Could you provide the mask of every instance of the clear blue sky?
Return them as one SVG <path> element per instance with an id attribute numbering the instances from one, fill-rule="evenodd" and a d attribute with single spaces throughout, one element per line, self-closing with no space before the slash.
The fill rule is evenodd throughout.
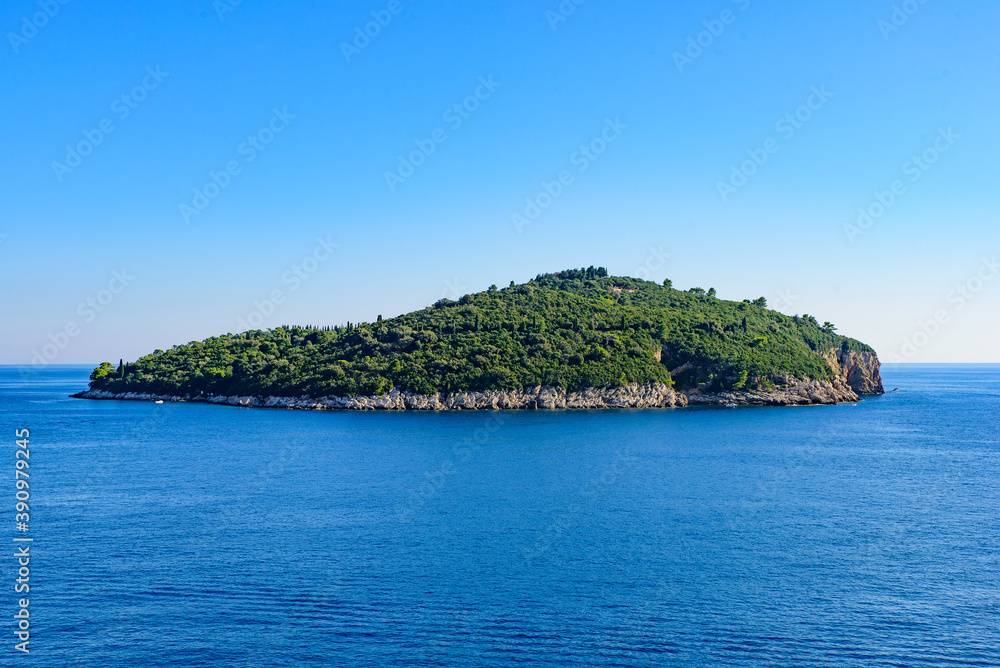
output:
<path id="1" fill-rule="evenodd" d="M 893 2 L 807 3 L 776 0 L 610 3 L 559 1 L 488 2 L 214 2 L 208 0 L 153 3 L 10 0 L 0 11 L 0 92 L 4 117 L 0 173 L 1 363 L 29 363 L 48 343 L 51 363 L 99 363 L 240 329 L 254 313 L 261 325 L 342 323 L 395 315 L 435 301 L 569 267 L 604 264 L 613 273 L 673 279 L 675 287 L 715 287 L 722 299 L 765 298 L 785 313 L 810 313 L 875 346 L 884 359 L 1000 362 L 1000 281 L 984 262 L 1000 252 L 997 149 L 1000 144 L 1000 5 L 978 1 L 912 0 L 894 16 Z M 854 232 L 859 206 L 882 214 Z M 424 147 L 412 172 L 399 159 L 420 150 Z M 528 224 L 514 225 L 512 215 L 538 215 Z M 264 301 L 280 290 L 274 314 Z"/>

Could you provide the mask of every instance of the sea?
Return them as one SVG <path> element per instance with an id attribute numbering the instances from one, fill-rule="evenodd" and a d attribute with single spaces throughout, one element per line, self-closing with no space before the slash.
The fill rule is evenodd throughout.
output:
<path id="1" fill-rule="evenodd" d="M 1000 666 L 1000 365 L 900 365 L 882 368 L 887 394 L 835 406 L 480 412 L 357 412 L 250 409 L 202 404 L 80 400 L 68 396 L 86 387 L 90 366 L 0 367 L 1 477 L 0 666 L 120 667 L 715 666 L 945 667 Z M 18 525 L 18 491 L 27 516 Z"/>

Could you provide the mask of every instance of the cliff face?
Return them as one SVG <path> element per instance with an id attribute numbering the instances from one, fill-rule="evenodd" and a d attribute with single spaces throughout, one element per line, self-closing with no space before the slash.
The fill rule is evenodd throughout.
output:
<path id="1" fill-rule="evenodd" d="M 870 395 L 883 394 L 884 390 L 880 373 L 880 362 L 876 354 L 869 352 L 844 351 L 840 349 L 832 349 L 822 355 L 830 365 L 835 375 L 859 395 Z"/>
<path id="2" fill-rule="evenodd" d="M 801 405 L 826 405 L 844 402 L 856 402 L 859 398 L 858 394 L 848 385 L 838 377 L 831 382 L 818 380 L 798 379 L 788 376 L 772 375 L 769 379 L 773 384 L 773 388 L 756 390 L 736 390 L 707 394 L 691 393 L 688 397 L 689 405 L 763 405 L 778 406 Z"/>

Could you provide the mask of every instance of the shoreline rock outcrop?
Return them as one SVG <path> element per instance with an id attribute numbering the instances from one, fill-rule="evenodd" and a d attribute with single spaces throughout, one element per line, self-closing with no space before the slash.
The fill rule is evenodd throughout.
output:
<path id="1" fill-rule="evenodd" d="M 860 396 L 849 386 L 836 377 L 832 382 L 771 375 L 769 379 L 773 385 L 772 388 L 756 390 L 738 390 L 706 394 L 692 392 L 688 396 L 688 405 L 756 405 L 779 406 L 802 405 L 826 405 L 844 402 L 857 402 Z"/>
<path id="2" fill-rule="evenodd" d="M 875 353 L 832 349 L 821 354 L 830 366 L 834 376 L 831 381 L 800 379 L 790 376 L 772 375 L 767 378 L 771 385 L 768 389 L 729 391 L 702 395 L 694 390 L 687 395 L 689 405 L 770 405 L 774 406 L 832 404 L 858 401 L 860 396 L 884 394 L 880 371 L 880 363 Z"/>
<path id="3" fill-rule="evenodd" d="M 863 395 L 883 394 L 884 390 L 880 373 L 880 362 L 876 354 L 872 352 L 845 351 L 841 349 L 832 349 L 822 355 L 831 367 L 835 375 L 858 394 Z"/>
<path id="4" fill-rule="evenodd" d="M 137 393 L 116 394 L 99 390 L 88 390 L 72 395 L 77 398 L 152 401 L 182 401 L 250 407 L 304 409 L 389 410 L 493 410 L 643 408 L 683 407 L 687 405 L 687 396 L 677 392 L 669 385 L 657 383 L 613 388 L 590 388 L 577 392 L 570 392 L 558 387 L 541 386 L 522 390 L 466 391 L 425 395 L 393 390 L 384 395 L 345 397 L 328 396 L 320 397 L 194 396 L 160 395 Z"/>
<path id="5" fill-rule="evenodd" d="M 425 395 L 393 390 L 384 395 L 344 397 L 330 396 L 319 397 L 164 395 L 129 393 L 116 394 L 100 390 L 87 390 L 71 396 L 85 399 L 191 402 L 234 406 L 312 410 L 491 410 L 646 408 L 667 408 L 693 406 L 755 405 L 767 406 L 824 405 L 858 401 L 859 395 L 884 394 L 879 370 L 880 364 L 875 353 L 835 350 L 822 354 L 835 374 L 831 381 L 776 375 L 769 376 L 767 389 L 741 390 L 705 393 L 694 390 L 685 393 L 661 382 L 611 388 L 590 388 L 572 393 L 558 387 L 542 386 L 520 390 L 463 391 Z"/>
<path id="6" fill-rule="evenodd" d="M 86 390 L 70 396 L 84 399 L 192 402 L 234 406 L 312 410 L 497 410 L 640 408 L 667 408 L 693 406 L 747 405 L 785 406 L 796 405 L 824 405 L 858 401 L 860 395 L 883 394 L 879 360 L 874 353 L 834 349 L 822 354 L 835 375 L 831 381 L 776 375 L 769 376 L 767 389 L 725 391 L 705 394 L 695 390 L 685 393 L 663 383 L 650 383 L 612 388 L 589 388 L 573 393 L 559 387 L 541 386 L 519 390 L 463 391 L 425 395 L 396 390 L 378 396 L 322 397 L 163 395 L 130 392 L 118 394 L 100 390 Z"/>

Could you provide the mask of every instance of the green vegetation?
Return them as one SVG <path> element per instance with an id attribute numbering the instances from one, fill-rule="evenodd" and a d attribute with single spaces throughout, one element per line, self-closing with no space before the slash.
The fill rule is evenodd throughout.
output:
<path id="1" fill-rule="evenodd" d="M 441 391 L 507 389 L 556 384 L 570 390 L 654 381 L 713 391 L 768 386 L 768 376 L 775 373 L 829 380 L 831 370 L 817 353 L 831 349 L 870 351 L 863 343 L 836 334 L 832 324 L 819 325 L 811 315 L 790 317 L 767 309 L 764 298 L 734 302 L 716 299 L 714 289 L 682 291 L 647 281 L 609 276 L 602 267 L 540 275 L 527 283 L 464 296 L 457 301 L 442 299 L 431 307 L 394 318 L 336 327 L 287 327 L 225 335 L 157 351 L 132 363 L 104 363 L 91 374 L 91 388 L 116 392 L 282 396 L 347 396 L 383 394 L 394 388 L 425 394 Z"/>

